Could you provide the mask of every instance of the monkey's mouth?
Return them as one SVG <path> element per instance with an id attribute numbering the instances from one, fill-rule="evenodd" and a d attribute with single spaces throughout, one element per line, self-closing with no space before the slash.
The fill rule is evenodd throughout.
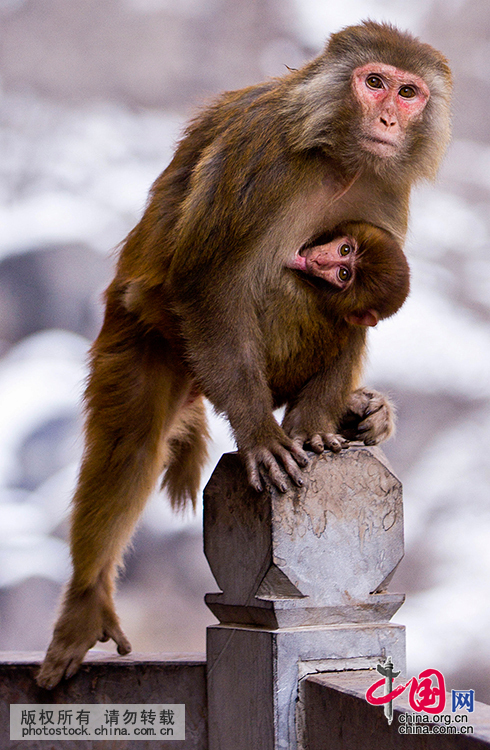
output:
<path id="1" fill-rule="evenodd" d="M 366 149 L 376 154 L 383 154 L 396 152 L 398 148 L 398 143 L 390 140 L 365 134 L 363 138 L 363 143 Z"/>

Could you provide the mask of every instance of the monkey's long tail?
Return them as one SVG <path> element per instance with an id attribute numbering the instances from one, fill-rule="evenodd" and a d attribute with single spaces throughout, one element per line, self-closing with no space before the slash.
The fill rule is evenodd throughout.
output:
<path id="1" fill-rule="evenodd" d="M 173 509 L 178 510 L 184 507 L 189 500 L 195 505 L 200 487 L 201 473 L 208 456 L 207 445 L 209 438 L 204 402 L 203 397 L 199 397 L 189 405 L 185 407 L 176 429 L 174 427 L 169 443 L 169 457 L 161 488 L 167 490 Z"/>

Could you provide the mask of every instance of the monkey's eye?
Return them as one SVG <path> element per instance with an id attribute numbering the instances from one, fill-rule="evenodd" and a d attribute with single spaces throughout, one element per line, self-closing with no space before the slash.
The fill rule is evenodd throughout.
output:
<path id="1" fill-rule="evenodd" d="M 339 254 L 344 257 L 350 254 L 351 250 L 352 250 L 351 246 L 347 243 L 343 243 L 339 248 Z"/>
<path id="2" fill-rule="evenodd" d="M 414 87 L 410 86 L 404 86 L 399 90 L 398 94 L 404 98 L 411 98 L 415 97 L 417 92 L 416 91 Z"/>
<path id="3" fill-rule="evenodd" d="M 376 89 L 380 89 L 384 88 L 384 84 L 382 79 L 379 76 L 375 75 L 369 75 L 366 80 L 366 84 L 371 88 Z"/>
<path id="4" fill-rule="evenodd" d="M 340 281 L 344 282 L 349 280 L 351 276 L 351 273 L 349 269 L 343 266 L 338 269 L 338 273 L 337 274 Z"/>

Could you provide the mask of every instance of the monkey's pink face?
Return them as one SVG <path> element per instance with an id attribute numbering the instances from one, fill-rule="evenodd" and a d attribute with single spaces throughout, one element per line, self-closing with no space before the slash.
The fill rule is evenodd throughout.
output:
<path id="1" fill-rule="evenodd" d="M 353 238 L 347 236 L 336 238 L 329 243 L 302 248 L 297 252 L 291 261 L 286 264 L 289 268 L 302 271 L 307 274 L 319 277 L 341 290 L 347 289 L 352 283 L 355 272 L 355 263 L 357 248 L 357 244 Z"/>
<path id="2" fill-rule="evenodd" d="M 352 82 L 355 95 L 362 108 L 363 114 L 361 144 L 363 148 L 383 158 L 393 156 L 402 148 L 409 125 L 419 120 L 430 97 L 430 91 L 424 80 L 420 77 L 392 66 L 380 63 L 369 63 L 354 70 Z"/>

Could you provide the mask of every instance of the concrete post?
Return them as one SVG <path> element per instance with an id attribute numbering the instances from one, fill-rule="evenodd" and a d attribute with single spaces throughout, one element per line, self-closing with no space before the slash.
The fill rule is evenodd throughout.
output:
<path id="1" fill-rule="evenodd" d="M 390 655 L 398 670 L 405 668 L 404 628 L 387 622 L 402 604 L 404 596 L 385 592 L 387 586 L 403 554 L 403 518 L 401 486 L 380 450 L 354 445 L 338 454 L 313 455 L 305 472 L 305 488 L 292 488 L 284 496 L 271 487 L 259 495 L 248 487 L 245 473 L 237 454 L 224 454 L 204 491 L 204 550 L 221 592 L 207 595 L 205 601 L 221 623 L 208 629 L 208 674 L 209 750 L 294 750 L 303 746 L 300 681 L 310 673 L 371 668 Z"/>

